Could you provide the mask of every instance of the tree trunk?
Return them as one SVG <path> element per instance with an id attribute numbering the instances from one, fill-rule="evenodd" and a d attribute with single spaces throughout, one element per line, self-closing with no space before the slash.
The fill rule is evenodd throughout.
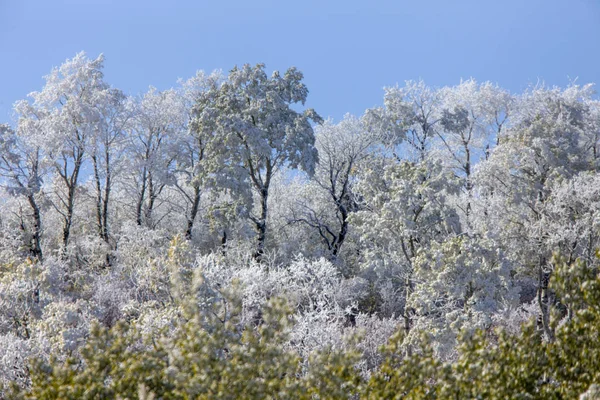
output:
<path id="1" fill-rule="evenodd" d="M 83 152 L 80 152 L 75 159 L 73 171 L 69 177 L 65 175 L 63 178 L 67 186 L 68 190 L 66 205 L 66 212 L 64 216 L 62 243 L 62 257 L 66 258 L 67 251 L 73 219 L 75 200 L 78 178 L 83 159 Z"/>
<path id="2" fill-rule="evenodd" d="M 68 244 L 70 236 L 70 232 L 72 224 L 74 204 L 74 191 L 69 188 L 69 193 L 67 203 L 67 210 L 66 215 L 64 218 L 63 226 L 62 245 L 62 257 L 66 258 Z"/>
<path id="3" fill-rule="evenodd" d="M 257 244 L 256 251 L 254 255 L 254 259 L 261 262 L 264 255 L 265 248 L 266 234 L 266 223 L 268 212 L 268 208 L 267 204 L 268 200 L 268 189 L 264 187 L 260 192 L 261 202 L 261 214 L 259 219 L 255 221 L 255 225 L 258 233 L 257 240 Z"/>
<path id="4" fill-rule="evenodd" d="M 540 309 L 540 321 L 542 330 L 549 340 L 554 340 L 554 333 L 550 325 L 550 302 L 549 289 L 548 284 L 552 273 L 544 268 L 545 260 L 541 256 L 539 268 L 538 285 L 539 285 L 537 298 Z"/>
<path id="5" fill-rule="evenodd" d="M 340 206 L 339 210 L 341 214 L 341 224 L 340 229 L 337 236 L 334 240 L 332 246 L 332 255 L 337 258 L 341 247 L 345 240 L 347 234 L 348 228 L 348 214 L 347 210 L 344 206 Z"/>
<path id="6" fill-rule="evenodd" d="M 221 239 L 221 244 L 222 254 L 225 255 L 226 253 L 227 248 L 227 244 L 228 236 L 227 238 L 227 233 L 224 229 Z"/>
<path id="7" fill-rule="evenodd" d="M 96 189 L 96 220 L 99 237 L 103 240 L 105 236 L 104 234 L 103 217 L 102 213 L 103 209 L 102 204 L 103 203 L 101 179 L 98 166 L 97 157 L 93 154 L 92 159 L 94 172 L 94 176 Z"/>
<path id="8" fill-rule="evenodd" d="M 190 215 L 188 216 L 187 227 L 185 237 L 188 241 L 192 239 L 192 232 L 194 224 L 199 208 L 201 190 L 199 185 L 194 185 L 194 196 L 191 210 L 190 211 Z"/>
<path id="9" fill-rule="evenodd" d="M 110 155 L 107 146 L 106 148 L 105 156 L 106 162 L 106 166 L 104 188 L 104 194 L 102 214 L 102 223 L 103 229 L 102 236 L 104 240 L 108 245 L 109 241 L 108 217 L 110 193 L 111 193 L 112 177 L 110 161 Z"/>
<path id="10" fill-rule="evenodd" d="M 39 262 L 43 262 L 43 256 L 41 246 L 41 216 L 39 208 L 32 193 L 29 193 L 27 197 L 30 206 L 33 212 L 34 223 L 32 239 L 31 246 L 31 250 L 32 256 L 36 258 Z"/>
<path id="11" fill-rule="evenodd" d="M 464 169 L 466 177 L 467 202 L 466 207 L 466 224 L 470 232 L 471 230 L 471 219 L 472 203 L 471 205 L 473 188 L 471 177 L 471 162 L 470 149 L 467 143 L 464 147 L 466 160 L 465 159 Z"/>
<path id="12" fill-rule="evenodd" d="M 260 197 L 261 211 L 259 219 L 253 218 L 258 235 L 257 238 L 257 245 L 256 250 L 253 256 L 256 261 L 262 261 L 264 254 L 267 228 L 268 206 L 268 197 L 270 184 L 273 172 L 273 167 L 271 160 L 267 160 L 265 168 L 265 178 L 263 181 L 258 172 L 251 166 L 251 177 L 254 184 L 259 193 Z M 252 165 L 250 161 L 249 165 Z"/>
<path id="13" fill-rule="evenodd" d="M 110 242 L 109 241 L 108 214 L 109 204 L 109 200 L 111 189 L 111 184 L 110 171 L 107 171 L 107 178 L 106 176 L 104 195 L 103 213 L 102 217 L 103 221 L 103 237 L 106 243 Z"/>
<path id="14" fill-rule="evenodd" d="M 110 251 L 108 224 L 108 211 L 111 188 L 111 179 L 110 156 L 109 152 L 106 150 L 105 155 L 106 161 L 104 183 L 101 179 L 97 156 L 95 155 L 92 156 L 96 189 L 96 216 L 98 233 L 99 237 L 103 240 Z M 105 265 L 107 267 L 111 265 L 110 255 L 107 251 Z"/>
<path id="15" fill-rule="evenodd" d="M 155 193 L 155 188 L 151 172 L 148 177 L 148 203 L 146 209 L 144 213 L 145 221 L 147 227 L 152 228 L 152 216 L 154 208 L 155 198 L 156 198 Z"/>
<path id="16" fill-rule="evenodd" d="M 147 170 L 144 166 L 142 173 L 142 186 L 138 198 L 136 208 L 136 224 L 141 227 L 142 224 L 142 214 L 143 206 L 145 199 L 147 180 Z"/>

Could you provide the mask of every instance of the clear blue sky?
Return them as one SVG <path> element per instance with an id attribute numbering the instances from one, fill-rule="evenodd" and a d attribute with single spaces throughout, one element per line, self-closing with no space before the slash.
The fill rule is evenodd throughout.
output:
<path id="1" fill-rule="evenodd" d="M 550 85 L 566 85 L 570 78 L 579 77 L 580 82 L 600 82 L 600 0 L 506 0 L 368 1 L 204 0 L 159 1 L 147 0 L 0 0 L 0 122 L 10 122 L 12 103 L 43 86 L 42 76 L 83 49 L 92 58 L 104 52 L 106 80 L 130 94 L 141 93 L 150 85 L 165 89 L 175 85 L 177 79 L 191 77 L 196 70 L 231 69 L 235 64 L 265 62 L 269 70 L 283 70 L 292 65 L 303 71 L 310 92 L 307 104 L 323 115 L 339 119 L 347 112 L 359 114 L 369 107 L 381 104 L 384 87 L 421 77 L 432 86 L 457 84 L 462 77 L 493 81 L 516 93 L 541 78 Z"/>

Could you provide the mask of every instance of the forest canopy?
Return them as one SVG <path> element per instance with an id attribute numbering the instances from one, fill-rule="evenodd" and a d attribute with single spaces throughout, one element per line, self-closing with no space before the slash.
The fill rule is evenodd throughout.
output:
<path id="1" fill-rule="evenodd" d="M 0 375 L 5 396 L 25 398 L 295 398 L 600 398 L 600 321 L 600 105 L 592 83 L 561 88 L 535 85 L 516 95 L 492 83 L 464 80 L 453 86 L 432 87 L 419 80 L 385 88 L 382 105 L 334 122 L 305 107 L 309 92 L 298 68 L 268 74 L 264 64 L 236 66 L 230 72 L 201 72 L 165 91 L 150 87 L 145 94 L 128 95 L 104 80 L 102 55 L 92 60 L 81 52 L 47 74 L 43 88 L 14 104 L 16 124 L 0 124 Z"/>

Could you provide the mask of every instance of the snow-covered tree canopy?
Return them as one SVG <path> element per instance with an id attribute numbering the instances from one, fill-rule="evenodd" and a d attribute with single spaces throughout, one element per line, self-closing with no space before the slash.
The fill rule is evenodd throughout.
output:
<path id="1" fill-rule="evenodd" d="M 276 382 L 319 396 L 314 382 L 329 382 L 314 369 L 344 360 L 350 367 L 333 387 L 351 396 L 372 385 L 371 397 L 388 383 L 404 379 L 396 373 L 444 364 L 457 376 L 475 378 L 459 368 L 470 356 L 511 342 L 494 328 L 517 334 L 525 321 L 535 325 L 514 337 L 539 364 L 536 386 L 542 394 L 544 379 L 562 383 L 560 373 L 544 370 L 551 360 L 577 363 L 556 349 L 598 351 L 594 343 L 581 344 L 576 328 L 591 334 L 598 328 L 595 289 L 600 263 L 600 103 L 591 84 L 560 88 L 538 85 L 515 95 L 491 83 L 470 79 L 440 89 L 415 80 L 384 89 L 381 106 L 333 121 L 304 106 L 310 99 L 302 73 L 295 68 L 269 74 L 264 64 L 236 66 L 229 73 L 201 71 L 163 91 L 150 86 L 145 93 L 129 95 L 109 84 L 103 74 L 104 56 L 92 60 L 82 52 L 49 73 L 42 89 L 15 103 L 16 125 L 0 124 L 0 383 L 14 382 L 21 389 L 38 387 L 45 363 L 68 361 L 64 369 L 52 369 L 52 380 L 76 375 L 101 393 L 130 378 L 94 371 L 94 345 L 143 358 L 144 372 L 162 370 L 164 387 L 154 382 L 154 390 L 190 385 L 198 377 L 181 368 L 188 363 L 222 372 L 242 359 L 251 371 L 260 375 L 265 352 L 253 360 L 244 351 L 268 352 L 280 361 Z M 430 376 L 421 375 L 425 386 L 434 387 Z M 508 359 L 521 355 L 500 347 Z M 257 387 L 268 381 L 256 378 Z M 386 351 L 379 351 L 393 337 Z"/>

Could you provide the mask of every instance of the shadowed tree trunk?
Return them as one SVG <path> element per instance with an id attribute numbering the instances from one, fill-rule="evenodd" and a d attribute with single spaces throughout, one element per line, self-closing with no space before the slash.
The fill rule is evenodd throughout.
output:
<path id="1" fill-rule="evenodd" d="M 74 210 L 78 179 L 83 161 L 84 151 L 82 143 L 83 139 L 78 135 L 78 143 L 73 150 L 73 168 L 69 173 L 69 161 L 67 157 L 63 155 L 62 160 L 62 165 L 57 165 L 57 171 L 61 179 L 64 183 L 67 189 L 66 198 L 60 197 L 59 198 L 63 208 L 60 212 L 63 217 L 62 243 L 61 256 L 66 258 L 70 235 L 73 222 Z"/>
<path id="2" fill-rule="evenodd" d="M 188 240 L 192 240 L 192 233 L 195 221 L 199 208 L 201 193 L 200 186 L 195 184 L 194 189 L 194 193 L 192 203 L 192 207 L 190 211 L 189 215 L 187 219 L 187 226 L 185 234 L 185 238 Z"/>

